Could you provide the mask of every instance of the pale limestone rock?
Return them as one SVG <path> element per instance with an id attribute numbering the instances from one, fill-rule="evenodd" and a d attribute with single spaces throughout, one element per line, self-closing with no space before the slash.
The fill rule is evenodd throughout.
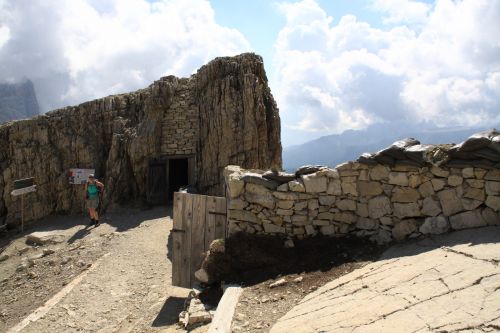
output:
<path id="1" fill-rule="evenodd" d="M 264 223 L 263 226 L 265 232 L 268 233 L 278 233 L 282 234 L 286 233 L 285 228 L 274 224 Z"/>
<path id="2" fill-rule="evenodd" d="M 369 216 L 368 205 L 369 204 L 363 203 L 358 203 L 357 205 L 356 214 L 361 217 L 365 217 L 365 218 Z"/>
<path id="3" fill-rule="evenodd" d="M 443 216 L 437 216 L 435 217 L 429 217 L 425 219 L 425 221 L 419 229 L 419 231 L 423 234 L 439 234 L 446 233 L 449 229 L 449 223 L 447 218 Z"/>
<path id="4" fill-rule="evenodd" d="M 281 185 L 280 184 L 277 188 L 277 191 L 283 192 L 287 192 L 288 190 L 288 185 L 289 184 L 285 183 Z"/>
<path id="5" fill-rule="evenodd" d="M 356 209 L 356 202 L 353 200 L 349 199 L 345 199 L 343 200 L 337 201 L 336 205 L 339 209 L 344 210 L 355 211 Z"/>
<path id="6" fill-rule="evenodd" d="M 304 184 L 306 192 L 309 193 L 315 193 L 326 192 L 327 190 L 327 178 L 324 176 L 318 176 L 315 174 L 311 174 L 309 175 L 302 175 L 301 178 Z"/>
<path id="7" fill-rule="evenodd" d="M 481 213 L 482 216 L 488 225 L 500 225 L 500 214 L 497 213 L 492 209 L 488 207 L 484 209 L 483 209 Z"/>
<path id="8" fill-rule="evenodd" d="M 297 200 L 299 199 L 299 195 L 297 193 L 283 192 L 273 192 L 273 196 L 280 200 Z"/>
<path id="9" fill-rule="evenodd" d="M 243 210 L 229 210 L 229 219 L 231 219 L 248 222 L 254 223 L 258 223 L 259 221 L 256 215 L 256 214 L 253 213 L 249 211 Z"/>
<path id="10" fill-rule="evenodd" d="M 345 223 L 348 224 L 352 224 L 356 222 L 358 218 L 354 213 L 350 212 L 340 212 L 338 213 L 333 213 L 333 220 L 339 222 Z"/>
<path id="11" fill-rule="evenodd" d="M 381 224 L 385 226 L 390 226 L 394 225 L 394 222 L 392 218 L 387 216 L 386 217 L 382 217 L 379 219 Z"/>
<path id="12" fill-rule="evenodd" d="M 388 183 L 394 185 L 404 186 L 408 186 L 409 181 L 408 178 L 407 174 L 403 172 L 390 172 L 389 174 L 389 178 Z"/>
<path id="13" fill-rule="evenodd" d="M 485 203 L 487 206 L 497 211 L 500 211 L 500 196 L 488 196 Z"/>
<path id="14" fill-rule="evenodd" d="M 298 225 L 303 226 L 308 224 L 308 217 L 305 215 L 294 215 L 291 217 L 293 225 Z"/>
<path id="15" fill-rule="evenodd" d="M 412 188 L 408 187 L 397 187 L 393 192 L 391 200 L 394 202 L 404 203 L 415 202 L 420 198 L 420 195 L 418 191 Z"/>
<path id="16" fill-rule="evenodd" d="M 277 215 L 284 216 L 290 216 L 294 214 L 294 211 L 291 209 L 277 209 L 276 212 Z"/>
<path id="17" fill-rule="evenodd" d="M 368 181 L 369 179 L 369 177 L 368 170 L 361 170 L 359 175 L 358 178 L 359 181 Z"/>
<path id="18" fill-rule="evenodd" d="M 462 204 L 465 210 L 473 210 L 480 206 L 482 203 L 483 205 L 483 201 L 481 201 L 465 198 L 461 198 Z"/>
<path id="19" fill-rule="evenodd" d="M 388 167 L 381 165 L 377 165 L 371 169 L 369 173 L 371 179 L 374 180 L 381 180 L 388 179 L 390 170 L 389 169 Z"/>
<path id="20" fill-rule="evenodd" d="M 239 176 L 237 175 L 230 175 L 228 178 L 228 188 L 229 194 L 231 198 L 235 198 L 242 194 L 244 189 L 245 183 L 237 177 Z"/>
<path id="21" fill-rule="evenodd" d="M 470 167 L 471 168 L 466 168 L 462 169 L 462 177 L 465 178 L 474 178 L 474 169 Z"/>
<path id="22" fill-rule="evenodd" d="M 271 192 L 265 187 L 261 185 L 251 183 L 247 183 L 245 186 L 246 192 L 264 196 L 268 196 L 271 195 Z"/>
<path id="23" fill-rule="evenodd" d="M 327 168 L 323 168 L 316 172 L 316 175 L 319 176 L 325 176 L 329 178 L 335 179 L 339 179 L 340 176 L 338 170 L 334 169 Z"/>
<path id="24" fill-rule="evenodd" d="M 307 235 L 311 236 L 316 234 L 316 230 L 315 229 L 312 225 L 307 225 L 304 227 Z"/>
<path id="25" fill-rule="evenodd" d="M 478 168 L 474 168 L 474 172 L 475 178 L 480 180 L 484 179 L 485 174 L 486 176 L 487 170 L 482 169 Z"/>
<path id="26" fill-rule="evenodd" d="M 303 182 L 299 180 L 288 181 L 288 187 L 290 191 L 295 192 L 305 192 L 305 188 Z"/>
<path id="27" fill-rule="evenodd" d="M 435 166 L 433 166 L 430 171 L 431 171 L 431 173 L 438 177 L 440 177 L 447 178 L 449 175 L 450 174 L 449 171 L 445 170 Z"/>
<path id="28" fill-rule="evenodd" d="M 278 208 L 285 209 L 291 209 L 293 207 L 294 203 L 294 201 L 289 200 L 287 201 L 278 201 Z"/>
<path id="29" fill-rule="evenodd" d="M 329 212 L 322 212 L 324 213 L 319 213 L 317 217 L 318 219 L 323 220 L 329 220 L 329 221 L 333 220 L 334 216 L 334 214 Z"/>
<path id="30" fill-rule="evenodd" d="M 283 219 L 281 217 L 277 216 L 273 216 L 269 217 L 269 218 L 273 224 L 280 226 L 284 225 L 283 224 Z"/>
<path id="31" fill-rule="evenodd" d="M 303 227 L 297 227 L 293 228 L 293 234 L 296 235 L 304 235 L 305 233 L 305 231 Z"/>
<path id="32" fill-rule="evenodd" d="M 247 201 L 251 203 L 257 204 L 270 209 L 274 209 L 275 207 L 275 199 L 271 193 L 271 192 L 266 193 L 268 194 L 258 194 L 250 192 L 246 192 L 244 196 Z"/>
<path id="33" fill-rule="evenodd" d="M 389 198 L 385 196 L 379 196 L 369 200 L 368 204 L 369 216 L 370 218 L 375 219 L 379 218 L 385 215 L 391 214 L 392 212 L 391 204 Z"/>
<path id="34" fill-rule="evenodd" d="M 435 178 L 436 179 L 432 179 L 431 181 L 434 191 L 436 191 L 436 192 L 441 190 L 445 187 L 446 183 L 443 179 L 439 179 Z"/>
<path id="35" fill-rule="evenodd" d="M 428 197 L 434 195 L 435 193 L 433 186 L 431 182 L 432 181 L 427 181 L 420 185 L 418 191 L 419 189 L 419 191 L 423 198 Z"/>
<path id="36" fill-rule="evenodd" d="M 335 202 L 336 201 L 336 197 L 334 196 L 323 196 L 323 195 L 319 197 L 319 201 L 320 205 L 328 206 L 332 206 Z"/>
<path id="37" fill-rule="evenodd" d="M 363 181 L 359 181 L 358 184 L 358 191 L 360 196 L 366 196 L 370 197 L 379 195 L 383 193 L 382 185 L 378 182 L 373 181 L 369 182 Z"/>
<path id="38" fill-rule="evenodd" d="M 440 200 L 441 205 L 443 212 L 444 216 L 450 216 L 455 214 L 463 210 L 463 206 L 461 201 L 457 195 L 454 189 L 441 190 L 438 194 L 437 194 Z"/>
<path id="39" fill-rule="evenodd" d="M 341 177 L 352 177 L 356 178 L 356 176 L 359 176 L 359 171 L 357 170 L 341 170 L 340 168 L 339 172 Z"/>
<path id="40" fill-rule="evenodd" d="M 417 230 L 416 224 L 414 220 L 410 219 L 411 220 L 404 220 L 397 224 L 396 224 L 392 230 L 392 235 L 395 240 L 400 241 L 404 240 L 405 238 Z"/>
<path id="41" fill-rule="evenodd" d="M 299 202 L 295 202 L 294 206 L 294 210 L 296 211 L 300 211 L 306 209 L 308 205 L 308 201 L 297 201 Z"/>
<path id="42" fill-rule="evenodd" d="M 327 193 L 330 195 L 341 195 L 342 193 L 342 189 L 340 180 L 330 180 L 328 184 Z"/>
<path id="43" fill-rule="evenodd" d="M 438 201 L 434 200 L 432 197 L 428 197 L 423 200 L 422 209 L 422 214 L 426 215 L 427 216 L 436 216 L 440 214 L 442 210 Z"/>
<path id="44" fill-rule="evenodd" d="M 316 226 L 326 226 L 330 225 L 330 222 L 326 220 L 313 220 L 312 224 Z"/>
<path id="45" fill-rule="evenodd" d="M 409 178 L 409 186 L 412 188 L 416 188 L 420 185 L 422 184 L 422 179 L 420 175 L 410 175 Z"/>
<path id="46" fill-rule="evenodd" d="M 366 230 L 373 230 L 378 228 L 378 221 L 376 220 L 360 217 L 356 223 L 356 228 Z"/>
<path id="47" fill-rule="evenodd" d="M 346 195 L 358 196 L 357 188 L 356 187 L 356 183 L 344 182 L 342 182 L 342 192 L 345 196 Z"/>
<path id="48" fill-rule="evenodd" d="M 317 199 L 312 199 L 308 201 L 308 209 L 311 210 L 315 210 L 319 208 L 319 203 Z"/>
<path id="49" fill-rule="evenodd" d="M 344 183 L 353 183 L 357 182 L 357 178 L 354 176 L 344 176 L 346 177 L 341 177 L 341 182 Z"/>
<path id="50" fill-rule="evenodd" d="M 457 230 L 478 227 L 484 226 L 488 225 L 478 210 L 473 211 L 469 211 L 454 215 L 450 217 L 450 224 L 453 230 Z"/>
<path id="51" fill-rule="evenodd" d="M 487 172 L 484 177 L 485 180 L 500 181 L 500 169 L 492 169 Z M 477 178 L 479 178 L 478 176 Z"/>
<path id="52" fill-rule="evenodd" d="M 460 176 L 454 175 L 450 175 L 448 178 L 448 185 L 454 187 L 462 184 L 463 182 L 463 178 Z"/>
<path id="53" fill-rule="evenodd" d="M 329 226 L 322 226 L 320 229 L 320 233 L 326 236 L 332 235 L 335 234 L 335 227 L 331 225 L 327 225 Z"/>
<path id="54" fill-rule="evenodd" d="M 394 215 L 399 218 L 414 217 L 420 216 L 421 214 L 419 206 L 417 203 L 407 203 L 409 204 L 394 203 Z"/>
<path id="55" fill-rule="evenodd" d="M 487 181 L 486 180 L 485 185 L 486 194 L 491 195 L 500 195 L 500 182 L 494 181 Z"/>
<path id="56" fill-rule="evenodd" d="M 240 199 L 231 199 L 229 202 L 229 209 L 236 210 L 241 210 L 247 207 L 248 205 L 249 204 L 245 201 Z"/>
<path id="57" fill-rule="evenodd" d="M 484 201 L 485 199 L 486 198 L 484 189 L 480 188 L 477 188 L 469 187 L 467 188 L 466 188 L 463 194 L 463 197 L 480 201 Z"/>
<path id="58" fill-rule="evenodd" d="M 61 243 L 65 241 L 65 237 L 62 231 L 56 230 L 52 230 L 54 231 L 44 231 L 34 232 L 26 236 L 26 242 L 29 243 L 38 245 L 53 244 Z"/>
<path id="59" fill-rule="evenodd" d="M 484 180 L 468 179 L 467 178 L 466 183 L 471 187 L 480 189 L 484 188 L 485 181 Z"/>

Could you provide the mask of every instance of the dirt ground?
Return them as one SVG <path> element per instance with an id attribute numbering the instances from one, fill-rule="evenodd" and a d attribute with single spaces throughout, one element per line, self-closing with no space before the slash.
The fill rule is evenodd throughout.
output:
<path id="1" fill-rule="evenodd" d="M 123 210 L 106 214 L 98 228 L 89 228 L 87 218 L 82 216 L 59 216 L 48 218 L 28 226 L 24 233 L 4 234 L 0 236 L 0 257 L 8 257 L 0 262 L 0 332 L 184 332 L 177 324 L 178 314 L 182 311 L 189 289 L 171 287 L 171 264 L 168 258 L 168 239 L 172 224 L 172 209 L 157 208 L 149 210 Z M 314 240 L 296 241 L 292 249 L 271 238 L 247 239 L 236 238 L 226 241 L 226 246 L 234 255 L 228 264 L 232 274 L 224 281 L 242 284 L 244 289 L 236 310 L 233 325 L 233 332 L 267 332 L 273 324 L 307 294 L 320 286 L 377 258 L 382 250 L 369 243 L 351 239 L 318 238 Z M 36 247 L 26 243 L 26 236 L 35 231 L 54 231 L 62 236 L 63 242 Z M 268 285 L 282 278 L 288 282 L 284 285 L 272 289 Z M 192 333 L 207 332 L 208 326 L 193 328 Z"/>
<path id="2" fill-rule="evenodd" d="M 145 211 L 127 210 L 107 214 L 98 228 L 88 228 L 86 217 L 74 216 L 64 216 L 52 217 L 29 226 L 22 234 L 4 234 L 0 240 L 1 255 L 8 255 L 7 259 L 0 263 L 0 333 L 9 330 L 25 332 L 168 332 L 177 331 L 176 323 L 188 290 L 171 286 L 171 266 L 167 256 L 167 243 L 169 232 L 172 226 L 171 211 L 163 207 Z M 62 243 L 40 246 L 34 246 L 26 244 L 26 235 L 32 232 L 54 230 L 65 238 Z M 60 299 L 51 307 L 42 308 L 43 316 L 26 325 L 19 325 L 25 318 L 54 297 Z"/>

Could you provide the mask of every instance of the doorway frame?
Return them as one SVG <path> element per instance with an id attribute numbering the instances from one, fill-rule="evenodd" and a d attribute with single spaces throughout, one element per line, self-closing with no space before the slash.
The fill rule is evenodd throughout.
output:
<path id="1" fill-rule="evenodd" d="M 166 163 L 166 174 L 167 192 L 168 194 L 171 186 L 169 178 L 170 178 L 170 160 L 183 159 L 187 159 L 188 169 L 188 186 L 195 186 L 196 182 L 196 170 L 195 166 L 196 160 L 196 154 L 189 154 L 187 155 L 167 155 L 163 157 Z M 173 200 L 173 197 L 172 200 L 168 199 L 169 202 Z"/>

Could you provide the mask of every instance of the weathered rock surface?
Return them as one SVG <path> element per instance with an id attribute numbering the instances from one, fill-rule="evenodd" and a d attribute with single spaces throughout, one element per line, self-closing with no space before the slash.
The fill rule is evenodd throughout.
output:
<path id="1" fill-rule="evenodd" d="M 222 169 L 229 164 L 238 164 L 246 168 L 281 168 L 280 120 L 277 107 L 268 86 L 262 58 L 254 54 L 244 54 L 234 57 L 217 58 L 201 68 L 190 78 L 163 77 L 145 89 L 126 94 L 111 96 L 50 112 L 32 119 L 7 123 L 0 126 L 0 221 L 16 222 L 19 200 L 10 197 L 13 179 L 35 177 L 38 191 L 25 196 L 25 219 L 31 220 L 55 213 L 80 211 L 84 200 L 82 186 L 68 184 L 67 174 L 70 168 L 95 168 L 97 177 L 105 183 L 104 205 L 129 201 L 148 201 L 153 183 L 149 175 L 149 164 L 168 156 L 193 156 L 193 184 L 202 193 L 224 195 Z"/>
<path id="2" fill-rule="evenodd" d="M 329 283 L 308 295 L 296 306 L 276 323 L 271 330 L 272 333 L 291 332 L 453 332 L 496 332 L 500 326 L 498 307 L 500 303 L 500 268 L 498 264 L 500 260 L 500 227 L 489 227 L 480 229 L 463 231 L 444 236 L 436 236 L 433 240 L 427 239 L 418 243 L 396 246 L 388 250 L 379 261 L 366 266 Z"/>
<path id="3" fill-rule="evenodd" d="M 33 117 L 39 114 L 39 108 L 33 84 L 30 80 L 25 81 L 25 82 L 13 84 L 5 83 L 0 84 L 0 124 L 8 121 Z"/>
<path id="4" fill-rule="evenodd" d="M 29 243 L 37 245 L 54 244 L 63 242 L 65 240 L 65 236 L 61 232 L 56 230 L 57 231 L 46 231 L 34 232 L 26 236 L 26 242 Z"/>

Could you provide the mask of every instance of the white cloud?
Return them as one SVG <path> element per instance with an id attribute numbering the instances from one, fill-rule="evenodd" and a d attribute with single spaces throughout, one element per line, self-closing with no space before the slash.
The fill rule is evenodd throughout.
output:
<path id="1" fill-rule="evenodd" d="M 287 18 L 286 26 L 280 31 L 276 46 L 275 64 L 277 81 L 274 91 L 280 106 L 284 128 L 296 128 L 305 132 L 315 132 L 315 136 L 342 132 L 347 129 L 359 129 L 373 123 L 399 121 L 410 123 L 426 122 L 431 125 L 444 126 L 456 126 L 486 125 L 500 121 L 500 34 L 500 0 L 439 0 L 432 6 L 413 1 L 375 1 L 375 5 L 384 8 L 392 23 L 406 23 L 383 28 L 375 28 L 351 15 L 344 16 L 336 22 L 323 11 L 314 0 L 305 0 L 281 6 Z M 415 7 L 415 17 L 403 13 L 412 12 Z M 418 21 L 419 25 L 405 24 Z"/>
<path id="2" fill-rule="evenodd" d="M 4 80 L 16 80 L 26 77 L 33 80 L 42 106 L 46 110 L 111 94 L 129 91 L 144 87 L 164 75 L 172 74 L 182 76 L 190 75 L 200 66 L 217 56 L 233 55 L 250 50 L 250 45 L 240 32 L 216 24 L 213 10 L 207 0 L 160 0 L 152 3 L 145 0 L 77 0 L 66 1 L 24 0 L 0 0 L 0 26 L 9 28 L 11 38 L 0 48 L 0 77 Z M 0 29 L 0 46 L 2 34 Z"/>
<path id="3" fill-rule="evenodd" d="M 416 24 L 424 22 L 427 18 L 428 13 L 432 6 L 429 4 L 418 1 L 408 0 L 374 0 L 373 8 L 386 14 L 383 18 L 383 22 L 386 24 L 396 24 L 401 23 Z"/>

